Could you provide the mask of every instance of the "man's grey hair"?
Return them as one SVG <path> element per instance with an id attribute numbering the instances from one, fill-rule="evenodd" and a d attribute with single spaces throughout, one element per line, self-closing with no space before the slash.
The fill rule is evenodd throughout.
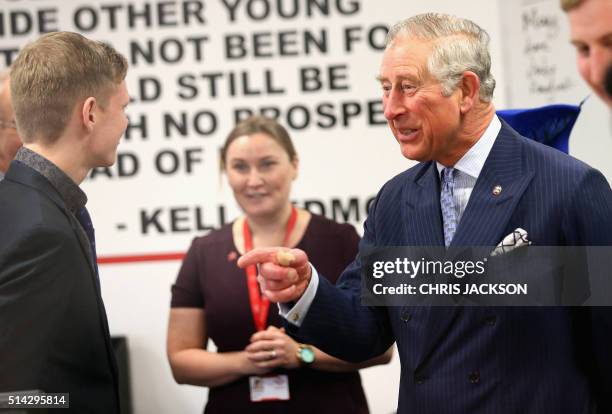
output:
<path id="1" fill-rule="evenodd" d="M 390 30 L 385 41 L 387 49 L 399 35 L 434 41 L 433 53 L 428 57 L 427 66 L 429 73 L 441 82 L 444 96 L 450 96 L 457 86 L 465 71 L 472 71 L 480 78 L 480 100 L 487 102 L 491 101 L 496 82 L 491 72 L 491 60 L 489 50 L 489 37 L 488 33 L 472 21 L 444 14 L 434 13 L 427 13 L 411 17 L 394 25 Z"/>

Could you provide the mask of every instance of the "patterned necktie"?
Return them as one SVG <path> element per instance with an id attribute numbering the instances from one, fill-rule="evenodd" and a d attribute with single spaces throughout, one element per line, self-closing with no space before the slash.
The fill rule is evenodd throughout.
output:
<path id="1" fill-rule="evenodd" d="M 451 243 L 457 227 L 457 213 L 455 207 L 454 196 L 453 198 L 455 179 L 455 168 L 443 168 L 441 176 L 441 191 L 440 200 L 443 222 L 444 236 L 445 246 L 448 247 Z"/>
<path id="2" fill-rule="evenodd" d="M 95 242 L 95 233 L 92 221 L 90 216 L 85 206 L 76 211 L 76 217 L 79 222 L 83 228 L 88 238 L 92 255 L 95 272 L 97 288 L 100 290 L 100 285 L 98 273 L 97 258 Z"/>

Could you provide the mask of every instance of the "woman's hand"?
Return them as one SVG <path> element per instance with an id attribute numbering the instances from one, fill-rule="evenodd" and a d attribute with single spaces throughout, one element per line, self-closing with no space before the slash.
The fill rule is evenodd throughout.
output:
<path id="1" fill-rule="evenodd" d="M 278 328 L 271 326 L 266 330 L 257 332 L 251 336 L 251 342 L 245 349 L 248 358 L 259 368 L 275 369 L 280 367 L 288 369 L 294 369 L 299 367 L 299 362 L 297 356 L 297 352 L 299 347 L 298 343 L 285 333 L 284 328 Z"/>
<path id="2" fill-rule="evenodd" d="M 267 374 L 275 368 L 275 367 L 264 365 L 266 364 L 259 364 L 256 360 L 252 359 L 250 353 L 246 350 L 240 353 L 240 363 L 242 374 L 245 376 L 256 375 L 258 376 Z"/>

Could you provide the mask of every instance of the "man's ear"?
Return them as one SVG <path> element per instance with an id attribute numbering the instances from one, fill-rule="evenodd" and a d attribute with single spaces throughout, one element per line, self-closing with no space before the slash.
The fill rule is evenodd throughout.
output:
<path id="1" fill-rule="evenodd" d="M 97 113 L 98 107 L 97 103 L 96 98 L 92 97 L 88 97 L 84 102 L 82 106 L 81 113 L 81 117 L 83 124 L 85 128 L 88 132 L 92 132 L 97 120 Z"/>
<path id="2" fill-rule="evenodd" d="M 466 113 L 479 101 L 480 81 L 479 77 L 473 72 L 469 71 L 465 71 L 463 74 L 458 86 L 460 93 L 460 110 L 462 114 Z"/>

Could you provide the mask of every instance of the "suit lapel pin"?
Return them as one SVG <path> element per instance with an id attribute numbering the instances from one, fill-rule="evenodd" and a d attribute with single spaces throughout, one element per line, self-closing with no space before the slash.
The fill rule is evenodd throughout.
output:
<path id="1" fill-rule="evenodd" d="M 494 196 L 499 196 L 501 194 L 502 190 L 502 186 L 500 185 L 495 185 L 492 190 L 493 197 Z"/>

